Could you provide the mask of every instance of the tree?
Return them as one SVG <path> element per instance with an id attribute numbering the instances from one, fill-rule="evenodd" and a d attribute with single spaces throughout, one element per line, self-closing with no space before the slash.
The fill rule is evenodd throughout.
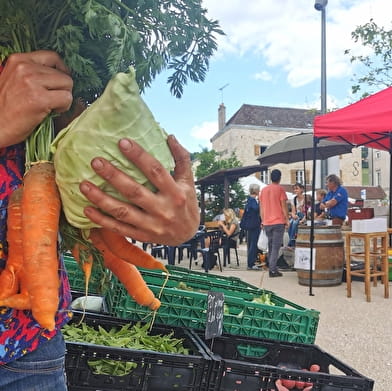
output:
<path id="1" fill-rule="evenodd" d="M 221 154 L 215 151 L 204 148 L 201 152 L 197 152 L 191 155 L 194 161 L 195 159 L 199 163 L 196 169 L 196 178 L 202 178 L 219 170 L 243 166 L 241 163 L 233 153 L 228 159 L 221 159 Z M 222 213 L 222 209 L 224 208 L 224 184 L 215 184 L 213 185 L 206 186 L 205 191 L 208 198 L 206 201 L 206 220 L 211 220 L 215 216 Z M 234 208 L 242 208 L 246 199 L 246 195 L 242 187 L 237 180 L 229 185 L 229 207 Z"/>
<path id="2" fill-rule="evenodd" d="M 359 76 L 355 74 L 356 84 L 352 86 L 352 93 L 359 93 L 364 85 L 368 87 L 373 87 L 376 89 L 384 88 L 392 85 L 392 30 L 387 30 L 383 27 L 378 27 L 372 18 L 366 25 L 358 26 L 352 33 L 352 37 L 355 42 L 362 42 L 363 46 L 371 50 L 371 53 L 366 55 L 352 55 L 350 49 L 345 50 L 345 54 L 351 55 L 351 62 L 360 64 L 365 68 L 364 76 Z M 363 91 L 362 96 L 370 95 L 367 91 Z"/>
<path id="3" fill-rule="evenodd" d="M 216 36 L 223 34 L 217 21 L 206 18 L 207 9 L 202 8 L 202 0 L 4 0 L 0 0 L 0 64 L 9 53 L 16 51 L 28 51 L 40 49 L 49 49 L 57 51 L 65 60 L 73 74 L 75 96 L 81 97 L 88 102 L 94 101 L 115 73 L 126 71 L 130 65 L 135 66 L 137 83 L 142 92 L 160 72 L 167 68 L 174 71 L 168 78 L 171 92 L 177 97 L 181 97 L 184 87 L 189 80 L 196 82 L 204 81 L 209 65 L 209 60 L 217 49 Z"/>

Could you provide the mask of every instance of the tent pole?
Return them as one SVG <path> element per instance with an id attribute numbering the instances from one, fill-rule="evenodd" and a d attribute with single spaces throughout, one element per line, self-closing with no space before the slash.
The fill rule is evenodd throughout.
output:
<path id="1" fill-rule="evenodd" d="M 392 228 L 392 207 L 391 203 L 392 197 L 392 132 L 390 132 L 389 135 L 389 140 L 390 144 L 389 148 L 390 158 L 390 171 L 389 190 L 389 223 L 388 227 L 391 228 Z"/>
<path id="2" fill-rule="evenodd" d="M 224 208 L 229 208 L 229 181 L 226 175 L 224 177 Z"/>
<path id="3" fill-rule="evenodd" d="M 309 282 L 309 295 L 314 296 L 312 289 L 313 281 L 313 262 L 314 234 L 314 222 L 315 200 L 315 196 L 316 164 L 316 149 L 318 140 L 315 136 L 313 139 L 313 157 L 312 180 L 312 189 L 311 212 L 311 217 L 310 240 L 310 259 Z"/>
<path id="4" fill-rule="evenodd" d="M 201 185 L 200 190 L 200 224 L 204 224 L 205 222 L 205 186 L 203 185 Z"/>

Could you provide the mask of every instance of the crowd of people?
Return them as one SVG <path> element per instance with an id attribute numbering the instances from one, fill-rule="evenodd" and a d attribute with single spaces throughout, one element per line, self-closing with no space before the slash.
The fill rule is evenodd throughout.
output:
<path id="1" fill-rule="evenodd" d="M 284 188 L 280 185 L 281 175 L 280 170 L 271 170 L 271 183 L 260 191 L 260 186 L 256 184 L 250 184 L 248 198 L 244 210 L 244 214 L 240 224 L 241 228 L 246 232 L 247 248 L 247 270 L 260 270 L 262 265 L 258 261 L 260 250 L 257 244 L 260 233 L 263 229 L 268 239 L 267 261 L 270 277 L 279 277 L 283 275 L 279 270 L 277 264 L 284 241 L 284 235 L 287 234 L 288 238 L 287 248 L 294 250 L 299 226 L 307 224 L 312 218 L 312 199 L 310 195 L 305 193 L 305 188 L 303 184 L 298 182 L 292 186 L 294 197 L 289 201 Z M 332 173 L 326 177 L 326 189 L 316 189 L 313 216 L 315 224 L 326 224 L 329 219 L 333 225 L 341 225 L 345 222 L 348 206 L 348 195 L 346 190 L 342 185 L 339 177 Z"/>

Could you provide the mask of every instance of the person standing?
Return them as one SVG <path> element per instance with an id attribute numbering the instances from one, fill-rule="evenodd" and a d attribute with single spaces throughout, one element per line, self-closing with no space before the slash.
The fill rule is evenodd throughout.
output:
<path id="1" fill-rule="evenodd" d="M 341 180 L 336 174 L 332 174 L 327 176 L 326 180 L 326 184 L 328 191 L 325 197 L 320 204 L 320 208 L 324 211 L 328 218 L 332 219 L 332 224 L 341 226 L 346 218 L 347 211 L 348 207 L 348 194 L 346 189 L 341 185 Z"/>
<path id="2" fill-rule="evenodd" d="M 269 275 L 271 277 L 279 277 L 283 274 L 277 269 L 277 262 L 281 245 L 282 247 L 284 233 L 289 223 L 287 203 L 287 196 L 284 188 L 280 185 L 281 175 L 281 171 L 275 168 L 271 173 L 271 184 L 262 189 L 259 198 L 259 205 L 262 224 L 268 238 L 268 253 Z"/>
<path id="3" fill-rule="evenodd" d="M 260 190 L 260 186 L 257 184 L 251 184 L 249 187 L 249 194 L 245 208 L 245 213 L 249 216 L 248 220 L 249 219 L 246 231 L 247 249 L 247 270 L 261 270 L 255 263 L 257 259 L 258 248 L 257 247 L 258 238 L 260 234 L 261 226 L 261 221 L 258 201 L 258 197 Z"/>

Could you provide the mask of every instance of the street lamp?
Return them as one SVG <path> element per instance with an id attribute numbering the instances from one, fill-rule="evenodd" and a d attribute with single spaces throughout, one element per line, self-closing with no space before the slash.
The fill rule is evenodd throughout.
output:
<path id="1" fill-rule="evenodd" d="M 315 4 L 314 6 L 317 11 L 321 11 L 321 114 L 325 114 L 327 111 L 326 100 L 327 96 L 326 91 L 326 22 L 325 9 L 329 0 L 315 0 Z M 320 161 L 320 187 L 324 186 L 324 180 L 328 173 L 328 162 L 326 159 Z"/>

